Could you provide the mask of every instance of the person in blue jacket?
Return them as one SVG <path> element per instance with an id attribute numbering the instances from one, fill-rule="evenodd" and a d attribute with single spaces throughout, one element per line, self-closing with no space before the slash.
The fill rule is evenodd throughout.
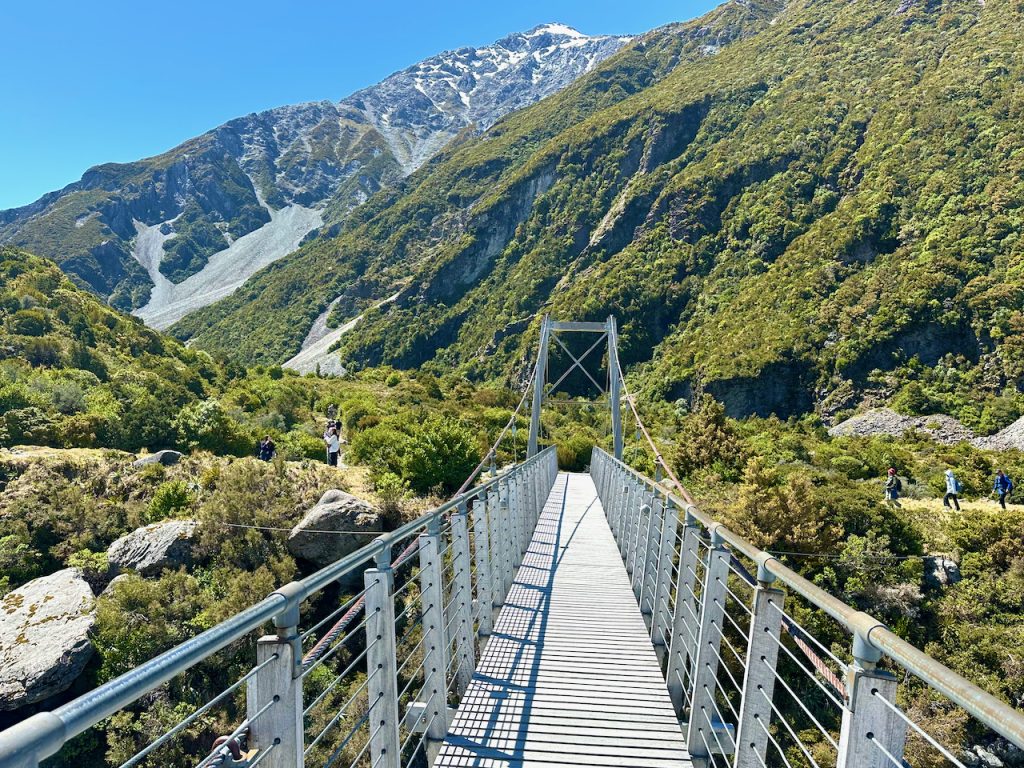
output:
<path id="1" fill-rule="evenodd" d="M 1006 510 L 1006 499 L 1013 489 L 1013 484 L 1011 479 L 1001 469 L 997 471 L 994 482 L 994 490 L 997 494 L 999 503 L 1002 509 Z"/>
<path id="2" fill-rule="evenodd" d="M 951 500 L 957 511 L 961 511 L 958 499 L 961 489 L 961 485 L 955 476 L 953 470 L 947 469 L 945 473 L 945 478 L 946 492 L 943 498 L 943 505 L 949 509 Z"/>

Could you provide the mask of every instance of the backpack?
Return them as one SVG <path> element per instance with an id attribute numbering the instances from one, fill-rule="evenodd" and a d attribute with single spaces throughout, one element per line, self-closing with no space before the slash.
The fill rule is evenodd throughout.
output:
<path id="1" fill-rule="evenodd" d="M 954 487 L 956 494 L 960 494 L 962 491 L 962 486 L 961 482 L 957 479 L 954 479 Z"/>
<path id="2" fill-rule="evenodd" d="M 901 492 L 902 490 L 902 484 L 901 479 L 897 476 L 896 475 L 895 481 L 895 485 L 894 487 L 897 492 Z"/>

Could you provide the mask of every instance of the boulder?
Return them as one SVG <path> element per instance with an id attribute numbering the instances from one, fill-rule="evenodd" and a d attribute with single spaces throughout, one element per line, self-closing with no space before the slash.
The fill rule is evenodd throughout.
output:
<path id="1" fill-rule="evenodd" d="M 985 768 L 1004 768 L 1004 764 L 1002 760 L 992 752 L 979 745 L 974 745 L 973 750 L 979 761 L 979 765 Z"/>
<path id="2" fill-rule="evenodd" d="M 931 556 L 924 559 L 924 577 L 927 585 L 934 588 L 947 587 L 960 581 L 961 577 L 959 566 L 952 560 L 943 556 Z"/>
<path id="3" fill-rule="evenodd" d="M 88 636 L 94 622 L 94 598 L 92 590 L 77 568 L 68 568 L 30 582 L 0 598 L 0 710 L 12 710 L 44 700 L 69 688 L 86 666 L 94 651 Z"/>
<path id="4" fill-rule="evenodd" d="M 289 534 L 287 546 L 293 556 L 310 562 L 319 567 L 327 566 L 372 541 L 375 534 L 383 533 L 382 516 L 371 504 L 340 490 L 329 490 L 321 498 L 316 505 L 309 510 Z M 319 533 L 319 531 L 339 531 L 339 533 Z"/>
<path id="5" fill-rule="evenodd" d="M 178 463 L 183 456 L 179 451 L 169 450 L 161 450 L 132 462 L 132 467 L 140 467 L 152 464 L 160 464 L 166 466 L 171 466 Z"/>
<path id="6" fill-rule="evenodd" d="M 156 575 L 163 570 L 191 564 L 193 544 L 198 523 L 193 520 L 171 520 L 155 523 L 138 529 L 116 540 L 107 551 L 108 561 L 113 568 L 120 570 L 134 570 L 144 576 Z"/>

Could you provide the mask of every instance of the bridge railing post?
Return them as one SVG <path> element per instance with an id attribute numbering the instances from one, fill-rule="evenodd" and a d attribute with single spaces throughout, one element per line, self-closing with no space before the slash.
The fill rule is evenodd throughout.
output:
<path id="1" fill-rule="evenodd" d="M 785 593 L 772 587 L 776 577 L 765 569 L 763 565 L 758 568 L 757 576 L 758 584 L 754 592 L 746 655 L 747 662 L 744 674 L 736 737 L 736 757 L 734 768 L 756 768 L 765 764 L 768 741 L 768 730 L 772 717 L 772 702 L 774 693 L 778 655 L 781 642 L 781 611 L 784 607 Z"/>
<path id="2" fill-rule="evenodd" d="M 647 531 L 645 548 L 646 554 L 640 585 L 639 603 L 641 612 L 648 621 L 648 627 L 653 635 L 654 623 L 655 603 L 661 552 L 662 532 L 664 525 L 664 507 L 663 500 L 658 494 L 652 494 L 650 499 L 651 509 L 650 519 Z"/>
<path id="3" fill-rule="evenodd" d="M 441 552 L 442 542 L 439 521 L 435 520 L 429 524 L 427 531 L 419 536 L 420 581 L 424 662 L 424 682 L 420 696 L 424 709 L 422 716 L 426 722 L 426 735 L 428 739 L 442 740 L 447 732 L 447 695 L 448 643 L 445 632 L 444 587 L 444 571 Z"/>
<path id="4" fill-rule="evenodd" d="M 514 528 L 512 519 L 509 484 L 507 478 L 499 482 L 498 501 L 499 515 L 501 522 L 501 539 L 500 543 L 502 570 L 502 587 L 501 592 L 503 604 L 514 580 L 514 558 L 513 549 L 516 545 L 513 533 Z"/>
<path id="5" fill-rule="evenodd" d="M 652 495 L 642 487 L 638 495 L 639 501 L 639 509 L 636 518 L 634 535 L 627 570 L 630 574 L 633 591 L 639 606 L 644 570 L 648 555 L 647 546 L 649 542 L 649 531 L 653 514 L 653 510 L 651 502 Z"/>
<path id="6" fill-rule="evenodd" d="M 522 558 L 526 553 L 531 534 L 531 528 L 529 522 L 529 506 L 528 479 L 525 471 L 520 471 L 516 478 L 516 510 L 519 534 L 517 565 L 522 563 Z"/>
<path id="7" fill-rule="evenodd" d="M 474 538 L 474 551 L 476 570 L 477 629 L 482 651 L 492 631 L 493 625 L 494 598 L 492 594 L 493 581 L 489 526 L 486 496 L 474 499 L 472 507 Z"/>
<path id="8" fill-rule="evenodd" d="M 271 749 L 260 762 L 273 768 L 301 768 L 304 764 L 304 742 L 301 649 L 298 640 L 298 612 L 296 607 L 293 617 L 295 624 L 288 620 L 289 626 L 279 627 L 277 634 L 261 637 L 257 643 L 257 664 L 259 670 L 246 687 L 247 715 L 250 722 L 249 744 L 262 752 Z"/>
<path id="9" fill-rule="evenodd" d="M 663 647 L 666 651 L 672 625 L 671 597 L 675 547 L 678 527 L 678 512 L 670 500 L 666 499 L 663 505 L 662 526 L 660 537 L 656 583 L 653 601 L 652 628 L 652 641 L 657 646 Z"/>
<path id="10" fill-rule="evenodd" d="M 702 604 L 695 663 L 693 669 L 692 701 L 687 731 L 687 743 L 694 765 L 709 765 L 713 753 L 732 751 L 735 742 L 718 716 L 718 708 L 715 700 L 723 624 L 727 577 L 729 572 L 729 553 L 719 536 L 713 531 L 705 568 L 705 575 L 701 596 Z M 718 748 L 724 734 L 725 742 Z"/>
<path id="11" fill-rule="evenodd" d="M 859 633 L 855 633 L 853 645 L 853 664 L 848 667 L 846 685 L 849 700 L 843 711 L 838 749 L 837 768 L 883 768 L 902 763 L 908 725 L 895 713 L 897 681 L 893 675 L 875 667 L 882 655 Z M 887 707 L 883 700 L 892 705 Z"/>
<path id="12" fill-rule="evenodd" d="M 683 714 L 690 705 L 692 698 L 693 674 L 699 637 L 700 618 L 696 598 L 699 555 L 700 527 L 692 514 L 687 509 L 680 537 L 681 544 L 676 595 L 672 619 L 671 643 L 667 673 L 667 682 L 670 694 L 677 713 Z"/>
<path id="13" fill-rule="evenodd" d="M 370 763 L 381 768 L 400 768 L 400 716 L 398 698 L 394 602 L 392 594 L 392 569 L 379 567 L 365 570 L 364 575 L 365 596 L 368 691 L 369 702 L 368 725 L 370 732 Z"/>
<path id="14" fill-rule="evenodd" d="M 621 555 L 624 563 L 628 563 L 629 546 L 631 541 L 633 508 L 636 504 L 636 486 L 630 479 L 626 478 L 623 483 L 623 492 L 621 508 L 619 512 L 620 544 Z"/>
<path id="15" fill-rule="evenodd" d="M 468 687 L 475 668 L 475 646 L 473 638 L 471 555 L 468 528 L 468 510 L 465 502 L 461 502 L 451 519 L 453 584 L 454 604 L 452 629 L 457 657 L 456 678 L 458 695 L 462 696 Z"/>
<path id="16" fill-rule="evenodd" d="M 491 579 L 492 617 L 494 611 L 504 603 L 503 584 L 503 558 L 501 541 L 503 534 L 498 490 L 492 488 L 486 495 L 486 514 L 488 518 L 488 529 L 490 537 L 489 568 Z"/>

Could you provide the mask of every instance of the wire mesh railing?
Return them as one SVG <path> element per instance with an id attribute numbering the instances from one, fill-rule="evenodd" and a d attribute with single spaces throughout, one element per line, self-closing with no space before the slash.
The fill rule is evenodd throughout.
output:
<path id="1" fill-rule="evenodd" d="M 287 584 L 247 610 L 53 711 L 38 713 L 0 733 L 0 768 L 34 768 L 72 739 L 112 716 L 141 717 L 154 692 L 176 679 L 182 691 L 192 690 L 187 677 L 230 647 L 237 657 L 255 648 L 255 664 L 226 682 L 220 692 L 187 708 L 172 725 L 147 736 L 121 759 L 121 768 L 145 768 L 190 762 L 198 768 L 226 766 L 278 768 L 308 765 L 372 768 L 427 765 L 429 746 L 445 737 L 452 711 L 469 684 L 480 648 L 490 631 L 494 608 L 502 603 L 557 472 L 555 449 L 551 448 L 460 493 L 446 503 L 304 579 Z M 269 623 L 274 633 L 261 635 Z"/>
<path id="2" fill-rule="evenodd" d="M 1024 714 L 979 688 L 895 635 L 876 619 L 840 601 L 700 511 L 689 497 L 683 498 L 597 448 L 590 469 L 655 645 L 660 651 L 666 683 L 686 733 L 691 758 L 697 766 L 816 768 L 895 768 L 952 765 L 961 768 L 979 763 L 965 750 L 967 734 L 1024 748 Z"/>

